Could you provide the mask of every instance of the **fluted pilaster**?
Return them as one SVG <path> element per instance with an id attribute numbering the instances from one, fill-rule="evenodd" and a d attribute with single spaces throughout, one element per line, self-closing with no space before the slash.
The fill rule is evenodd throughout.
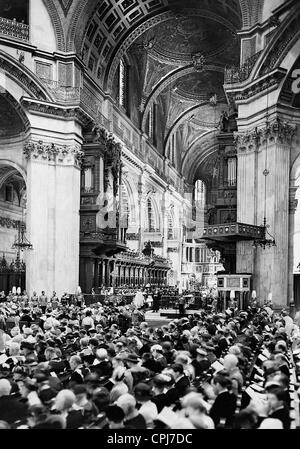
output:
<path id="1" fill-rule="evenodd" d="M 277 117 L 271 121 L 267 121 L 262 127 L 252 129 L 244 133 L 236 133 L 235 140 L 237 146 L 238 162 L 238 220 L 251 224 L 262 225 L 265 216 L 269 226 L 267 230 L 275 237 L 276 247 L 265 249 L 259 248 L 254 250 L 250 249 L 250 243 L 240 242 L 237 246 L 237 269 L 243 271 L 247 268 L 253 267 L 254 286 L 261 300 L 265 299 L 270 290 L 273 294 L 274 302 L 285 307 L 287 303 L 289 291 L 288 285 L 290 268 L 289 255 L 289 188 L 290 150 L 292 139 L 296 129 L 295 125 L 284 122 Z"/>

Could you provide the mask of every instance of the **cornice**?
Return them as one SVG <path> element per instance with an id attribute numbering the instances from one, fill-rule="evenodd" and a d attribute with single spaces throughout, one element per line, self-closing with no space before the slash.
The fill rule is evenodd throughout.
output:
<path id="1" fill-rule="evenodd" d="M 281 68 L 277 68 L 270 73 L 263 76 L 258 79 L 251 82 L 245 82 L 241 83 L 229 84 L 225 85 L 225 90 L 227 98 L 230 104 L 240 103 L 247 102 L 251 101 L 255 96 L 262 95 L 267 91 L 274 90 L 278 88 L 282 80 L 286 75 L 287 71 Z"/>
<path id="2" fill-rule="evenodd" d="M 79 122 L 83 127 L 87 126 L 93 123 L 92 119 L 81 107 L 77 106 L 64 106 L 52 103 L 46 102 L 37 101 L 33 99 L 23 97 L 21 100 L 21 104 L 30 112 L 34 114 L 49 117 L 53 117 L 60 118 L 66 120 L 75 120 Z"/>

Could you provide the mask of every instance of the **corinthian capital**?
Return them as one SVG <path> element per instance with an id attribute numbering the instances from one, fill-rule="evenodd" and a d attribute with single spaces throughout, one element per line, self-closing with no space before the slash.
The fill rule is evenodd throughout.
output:
<path id="1" fill-rule="evenodd" d="M 286 121 L 281 120 L 278 116 L 275 119 L 269 122 L 267 121 L 265 125 L 261 130 L 262 138 L 267 138 L 271 140 L 277 140 L 283 143 L 291 144 L 294 135 L 297 128 L 296 124 L 290 124 Z"/>
<path id="2" fill-rule="evenodd" d="M 245 132 L 235 132 L 234 135 L 234 143 L 237 149 L 238 153 L 241 153 L 245 151 L 255 149 L 260 143 L 261 134 L 260 129 L 259 131 L 257 127 L 256 128 L 249 130 Z"/>
<path id="3" fill-rule="evenodd" d="M 29 140 L 25 145 L 23 151 L 25 155 L 26 159 L 37 159 L 47 161 L 52 161 L 56 163 L 72 163 L 78 166 L 80 166 L 82 162 L 84 154 L 79 145 L 61 145 L 54 143 L 46 143 L 41 140 L 37 141 Z"/>
<path id="4" fill-rule="evenodd" d="M 238 153 L 242 153 L 247 150 L 255 149 L 262 145 L 266 140 L 274 141 L 278 141 L 281 143 L 291 144 L 294 135 L 297 128 L 296 124 L 290 124 L 286 121 L 281 120 L 278 116 L 276 118 L 270 121 L 267 121 L 262 125 L 243 132 L 234 133 L 234 141 L 237 148 Z"/>

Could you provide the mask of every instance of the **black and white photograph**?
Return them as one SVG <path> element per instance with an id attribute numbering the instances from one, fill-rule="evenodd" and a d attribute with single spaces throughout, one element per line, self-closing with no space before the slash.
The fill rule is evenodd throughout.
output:
<path id="1" fill-rule="evenodd" d="M 117 447 L 195 447 L 205 440 L 206 430 L 215 430 L 224 446 L 229 431 L 232 442 L 238 434 L 241 446 L 248 441 L 240 431 L 247 428 L 261 440 L 265 429 L 287 437 L 300 426 L 300 0 L 0 0 L 0 428 L 21 438 L 28 436 L 42 444 L 64 429 L 82 436 L 81 448 L 97 440 L 103 449 Z M 79 430 L 100 431 L 89 441 L 90 434 Z M 16 430 L 40 430 L 35 433 Z"/>

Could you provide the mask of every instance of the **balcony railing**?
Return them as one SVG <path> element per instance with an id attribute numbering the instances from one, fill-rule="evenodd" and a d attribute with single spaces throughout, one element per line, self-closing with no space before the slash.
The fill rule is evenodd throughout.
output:
<path id="1" fill-rule="evenodd" d="M 39 78 L 42 82 L 51 92 L 58 101 L 69 102 L 79 102 L 80 100 L 80 88 L 76 87 L 65 86 L 60 83 L 57 81 L 55 81 L 43 78 Z"/>
<path id="2" fill-rule="evenodd" d="M 252 56 L 247 59 L 243 65 L 239 67 L 235 66 L 227 67 L 225 68 L 224 81 L 225 84 L 230 84 L 242 82 L 246 80 L 249 76 L 255 64 L 259 57 L 262 52 L 262 50 L 259 51 Z"/>
<path id="3" fill-rule="evenodd" d="M 84 88 L 68 86 L 62 85 L 60 82 L 43 78 L 40 78 L 41 82 L 48 88 L 54 97 L 58 102 L 62 102 L 68 104 L 76 104 L 94 118 L 98 125 L 103 126 L 106 130 L 110 131 L 110 120 L 105 117 L 100 111 L 101 102 Z"/>
<path id="4" fill-rule="evenodd" d="M 24 41 L 28 42 L 29 40 L 29 25 L 22 23 L 17 22 L 15 19 L 12 20 L 1 17 L 0 18 L 0 35 L 4 35 L 7 36 Z"/>
<path id="5" fill-rule="evenodd" d="M 94 118 L 98 125 L 103 126 L 106 130 L 110 131 L 111 127 L 111 121 L 104 116 L 101 112 L 101 104 L 100 100 L 96 97 L 87 89 L 84 87 L 80 89 L 80 106 L 88 113 Z"/>
<path id="6" fill-rule="evenodd" d="M 231 223 L 212 225 L 204 228 L 202 236 L 199 238 L 204 239 L 222 241 L 233 240 L 238 241 L 247 240 L 251 240 L 263 238 L 264 234 L 264 230 L 262 226 L 258 226 L 236 222 L 237 223 Z"/>

